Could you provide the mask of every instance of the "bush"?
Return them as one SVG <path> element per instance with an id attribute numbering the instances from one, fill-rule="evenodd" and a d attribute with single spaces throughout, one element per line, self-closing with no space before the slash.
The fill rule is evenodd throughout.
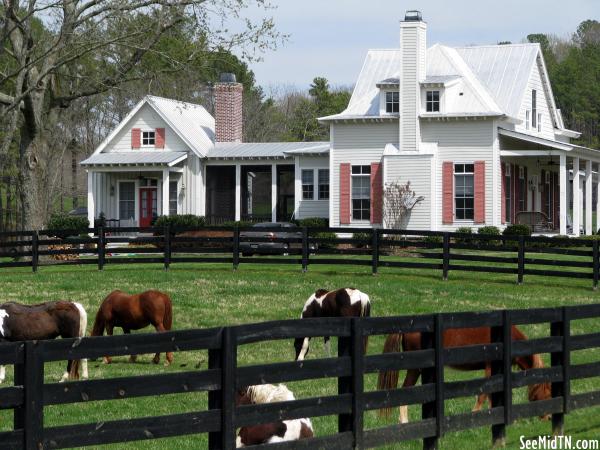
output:
<path id="1" fill-rule="evenodd" d="M 427 235 L 429 236 L 425 236 L 423 239 L 424 242 L 430 244 L 442 244 L 443 242 L 443 237 L 438 235 Z"/>
<path id="2" fill-rule="evenodd" d="M 500 229 L 495 226 L 485 226 L 478 229 L 477 234 L 482 235 L 497 236 L 501 235 Z M 476 241 L 478 244 L 484 246 L 490 246 L 499 245 L 501 241 L 499 240 L 481 239 Z"/>
<path id="3" fill-rule="evenodd" d="M 521 224 L 514 224 L 512 225 L 508 225 L 504 230 L 502 234 L 505 236 L 531 236 L 531 230 L 529 226 Z"/>
<path id="4" fill-rule="evenodd" d="M 154 222 L 153 226 L 159 228 L 169 226 L 173 229 L 196 228 L 200 228 L 205 227 L 205 218 L 202 216 L 198 216 L 190 214 L 184 214 L 186 215 L 181 215 L 159 216 Z"/>
<path id="5" fill-rule="evenodd" d="M 471 227 L 463 226 L 464 227 L 459 227 L 456 229 L 456 233 L 465 234 L 471 235 L 473 232 Z M 473 239 L 466 238 L 462 238 L 458 237 L 459 238 L 455 238 L 455 243 L 460 244 L 470 244 L 475 243 Z"/>
<path id="6" fill-rule="evenodd" d="M 47 225 L 47 229 L 51 235 L 64 239 L 70 236 L 79 236 L 88 232 L 89 222 L 86 217 L 77 216 L 73 216 L 63 213 L 54 213 L 51 217 Z"/>
<path id="7" fill-rule="evenodd" d="M 294 221 L 297 225 L 302 227 L 307 226 L 305 227 L 320 228 L 325 228 L 329 227 L 329 221 L 327 218 L 314 217 L 310 218 L 306 218 Z"/>
<path id="8" fill-rule="evenodd" d="M 364 248 L 370 245 L 372 241 L 372 234 L 370 233 L 365 232 L 361 232 L 359 233 L 354 233 L 352 237 L 352 239 L 358 240 L 361 241 L 354 244 L 357 248 Z"/>
<path id="9" fill-rule="evenodd" d="M 337 234 L 333 232 L 319 232 L 313 235 L 315 238 L 324 239 L 324 241 L 317 244 L 319 248 L 328 249 L 336 248 L 337 244 L 336 239 L 337 241 Z"/>
<path id="10" fill-rule="evenodd" d="M 241 220 L 239 221 L 226 221 L 221 224 L 216 225 L 212 225 L 212 226 L 219 227 L 235 227 L 246 228 L 254 226 L 254 222 L 245 220 Z"/>

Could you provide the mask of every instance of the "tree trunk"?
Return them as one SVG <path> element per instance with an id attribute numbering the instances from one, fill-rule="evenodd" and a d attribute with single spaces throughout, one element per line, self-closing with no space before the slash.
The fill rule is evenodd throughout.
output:
<path id="1" fill-rule="evenodd" d="M 78 174 L 77 153 L 77 146 L 72 144 L 71 149 L 71 185 L 72 201 L 72 205 L 73 209 L 78 208 L 78 204 L 77 179 Z"/>

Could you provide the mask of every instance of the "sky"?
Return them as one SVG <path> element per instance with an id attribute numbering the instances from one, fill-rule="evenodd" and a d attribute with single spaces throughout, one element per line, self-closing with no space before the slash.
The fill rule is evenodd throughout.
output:
<path id="1" fill-rule="evenodd" d="M 262 62 L 252 62 L 249 67 L 254 71 L 258 84 L 267 89 L 289 85 L 305 89 L 317 75 L 326 77 L 332 86 L 352 86 L 357 77 L 367 50 L 371 48 L 396 48 L 399 44 L 399 23 L 407 9 L 419 9 L 428 25 L 428 46 L 438 43 L 453 45 L 495 44 L 500 41 L 521 42 L 530 33 L 548 33 L 566 37 L 572 33 L 583 20 L 590 19 L 600 20 L 600 0 L 504 0 L 500 1 L 478 0 L 270 0 L 278 9 L 267 11 L 256 9 L 246 11 L 243 15 L 255 20 L 267 14 L 273 17 L 279 32 L 289 35 L 287 42 L 275 51 L 264 54 Z"/>

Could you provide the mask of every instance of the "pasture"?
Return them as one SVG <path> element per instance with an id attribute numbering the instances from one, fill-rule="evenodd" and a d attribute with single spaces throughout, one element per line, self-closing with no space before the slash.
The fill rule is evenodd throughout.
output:
<path id="1" fill-rule="evenodd" d="M 369 267 L 335 266 L 312 266 L 304 275 L 296 266 L 276 265 L 242 265 L 236 273 L 227 265 L 176 264 L 167 272 L 159 265 L 108 266 L 102 273 L 90 267 L 44 267 L 35 275 L 28 269 L 3 269 L 0 273 L 3 302 L 9 300 L 33 303 L 50 300 L 66 299 L 83 303 L 88 313 L 88 332 L 100 301 L 116 287 L 133 293 L 152 288 L 169 292 L 173 301 L 174 329 L 209 327 L 282 319 L 298 318 L 305 300 L 316 288 L 356 287 L 371 295 L 373 316 L 405 315 L 422 313 L 573 305 L 597 302 L 600 294 L 591 290 L 589 280 L 548 278 L 528 276 L 524 285 L 516 286 L 514 275 L 506 275 L 451 272 L 449 281 L 442 281 L 439 272 L 381 268 L 378 276 L 372 276 Z M 206 408 L 206 394 L 178 394 L 160 397 L 91 403 L 45 408 L 44 422 L 48 425 L 93 422 L 202 410 Z M 174 364 L 167 366 L 151 364 L 151 355 L 140 356 L 136 364 L 129 363 L 127 357 L 114 358 L 113 364 L 105 365 L 98 361 L 90 362 L 90 378 L 106 378 L 191 370 L 199 364 L 206 369 L 207 357 L 205 352 L 176 353 Z M 291 340 L 263 345 L 249 345 L 239 349 L 238 365 L 293 360 L 294 352 Z M 575 411 L 565 416 L 566 432 L 576 438 L 597 438 L 600 434 L 600 408 Z M 487 449 L 491 439 L 489 429 L 482 428 L 449 435 L 442 439 L 442 447 L 448 449 Z M 118 444 L 104 448 L 187 449 L 206 448 L 205 436 L 188 436 L 173 439 Z M 518 422 L 508 427 L 507 448 L 518 448 L 520 435 L 530 437 L 550 433 L 550 423 L 532 419 Z M 335 380 L 288 383 L 297 398 L 333 394 L 336 389 Z M 335 433 L 337 422 L 335 416 L 314 419 L 316 436 Z M 572 384 L 572 393 L 600 388 L 600 379 L 590 378 Z M 453 413 L 469 411 L 476 399 L 446 402 L 446 408 Z M 365 414 L 365 427 L 373 427 L 397 421 L 397 409 L 387 423 L 373 412 Z M 63 363 L 46 365 L 46 382 L 55 382 L 61 377 Z M 573 333 L 598 331 L 599 325 L 588 321 L 579 321 L 572 324 Z M 548 323 L 522 328 L 528 336 L 548 336 Z M 323 356 L 323 341 L 313 339 L 308 359 Z M 581 363 L 595 360 L 593 353 L 582 351 L 573 354 L 572 363 Z M 12 422 L 12 413 L 0 410 L 0 430 L 7 430 Z M 475 375 L 446 369 L 446 380 L 466 379 Z M 369 354 L 381 353 L 383 338 L 370 339 Z M 376 375 L 365 376 L 365 390 L 375 390 Z M 527 401 L 524 389 L 515 390 L 515 397 L 523 402 Z M 413 420 L 420 412 L 420 408 L 414 407 L 408 409 Z M 420 440 L 402 448 L 421 448 Z M 8 370 L 7 384 L 12 382 L 12 370 Z M 545 362 L 549 362 L 548 355 L 543 355 Z"/>

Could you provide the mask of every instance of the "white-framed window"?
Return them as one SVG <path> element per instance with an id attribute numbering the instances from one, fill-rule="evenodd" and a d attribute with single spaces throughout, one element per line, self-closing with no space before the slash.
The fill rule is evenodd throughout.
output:
<path id="1" fill-rule="evenodd" d="M 526 113 L 525 126 L 528 131 L 530 128 L 530 110 L 526 110 Z"/>
<path id="2" fill-rule="evenodd" d="M 399 92 L 395 91 L 385 92 L 385 109 L 386 113 L 399 113 Z"/>
<path id="3" fill-rule="evenodd" d="M 505 204 L 505 219 L 507 223 L 511 223 L 512 216 L 511 211 L 512 189 L 511 188 L 512 184 L 511 171 L 511 164 L 506 163 L 505 166 L 504 176 Z"/>
<path id="4" fill-rule="evenodd" d="M 301 173 L 302 183 L 302 200 L 314 200 L 314 169 L 303 169 Z"/>
<path id="5" fill-rule="evenodd" d="M 142 146 L 145 147 L 154 147 L 155 145 L 155 131 L 153 130 L 151 131 L 142 131 Z"/>
<path id="6" fill-rule="evenodd" d="M 119 219 L 126 220 L 135 219 L 135 194 L 136 190 L 134 181 L 120 181 L 119 184 Z"/>
<path id="7" fill-rule="evenodd" d="M 426 112 L 440 112 L 440 90 L 426 90 Z"/>
<path id="8" fill-rule="evenodd" d="M 537 129 L 537 92 L 534 88 L 531 93 L 531 103 L 532 107 L 531 122 L 531 127 L 533 130 Z"/>
<path id="9" fill-rule="evenodd" d="M 329 169 L 318 169 L 318 200 L 329 200 L 329 193 L 330 189 L 329 182 Z"/>
<path id="10" fill-rule="evenodd" d="M 155 178 L 141 178 L 139 181 L 140 188 L 141 187 L 157 187 L 158 185 L 158 180 Z"/>
<path id="11" fill-rule="evenodd" d="M 537 118 L 537 131 L 540 132 L 542 131 L 542 113 L 538 113 Z"/>
<path id="12" fill-rule="evenodd" d="M 458 163 L 454 165 L 454 176 L 455 218 L 458 220 L 474 220 L 474 164 L 470 163 Z"/>
<path id="13" fill-rule="evenodd" d="M 371 196 L 370 187 L 371 169 L 370 165 L 353 165 L 351 171 L 351 195 L 352 219 L 358 221 L 370 221 L 370 200 Z"/>
<path id="14" fill-rule="evenodd" d="M 169 181 L 169 215 L 177 215 L 178 197 L 178 181 Z"/>

